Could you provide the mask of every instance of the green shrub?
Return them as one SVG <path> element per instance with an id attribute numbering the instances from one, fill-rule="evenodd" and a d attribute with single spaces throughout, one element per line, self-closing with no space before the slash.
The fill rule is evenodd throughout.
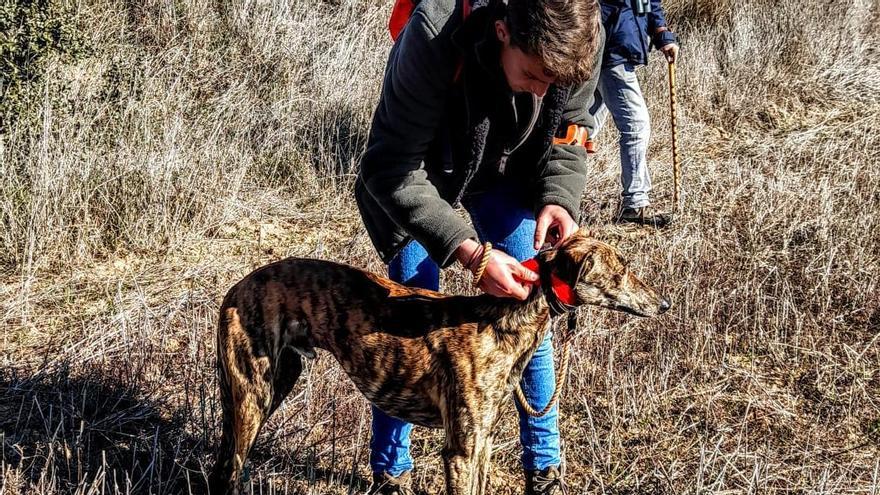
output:
<path id="1" fill-rule="evenodd" d="M 84 39 L 76 24 L 74 9 L 58 0 L 2 0 L 0 7 L 0 133 L 15 120 L 28 103 L 29 89 L 43 77 L 47 60 L 54 55 L 74 60 L 85 52 Z"/>

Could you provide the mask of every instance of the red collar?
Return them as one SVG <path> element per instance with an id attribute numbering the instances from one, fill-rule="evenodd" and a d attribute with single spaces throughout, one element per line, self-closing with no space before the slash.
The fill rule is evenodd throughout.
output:
<path id="1" fill-rule="evenodd" d="M 551 274 L 551 284 L 552 290 L 556 298 L 563 303 L 571 306 L 575 306 L 575 296 L 572 287 L 566 283 L 555 274 Z M 531 258 L 521 263 L 522 265 L 536 273 L 540 273 L 537 258 Z M 527 282 L 531 284 L 536 284 L 540 282 L 540 280 L 533 282 Z"/>

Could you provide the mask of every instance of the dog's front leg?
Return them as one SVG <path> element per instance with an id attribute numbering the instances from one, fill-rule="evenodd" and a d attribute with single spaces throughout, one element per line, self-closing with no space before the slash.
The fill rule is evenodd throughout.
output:
<path id="1" fill-rule="evenodd" d="M 480 495 L 486 494 L 489 478 L 489 470 L 491 463 L 492 448 L 493 440 L 491 434 L 480 438 L 485 438 L 484 441 L 477 445 L 477 449 L 475 453 L 474 470 L 476 479 L 475 482 L 478 488 L 476 492 Z M 485 432 L 489 433 L 490 429 Z"/>
<path id="2" fill-rule="evenodd" d="M 488 459 L 484 457 L 491 444 L 484 428 L 479 423 L 468 419 L 464 413 L 460 417 L 447 422 L 446 431 L 446 441 L 442 454 L 445 470 L 447 490 L 447 495 L 482 495 L 486 487 L 484 473 Z"/>
<path id="3" fill-rule="evenodd" d="M 468 438 L 464 435 L 447 430 L 446 443 L 441 453 L 444 463 L 446 482 L 446 495 L 472 495 L 475 493 L 471 490 L 473 486 L 474 476 L 473 464 L 474 444 L 473 438 Z"/>

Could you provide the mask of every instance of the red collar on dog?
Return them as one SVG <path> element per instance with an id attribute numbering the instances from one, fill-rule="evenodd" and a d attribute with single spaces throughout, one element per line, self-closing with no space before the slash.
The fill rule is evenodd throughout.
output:
<path id="1" fill-rule="evenodd" d="M 574 306 L 575 304 L 575 296 L 572 287 L 554 274 L 551 274 L 551 284 L 552 290 L 556 298 L 561 302 L 567 305 Z M 532 271 L 540 274 L 537 258 L 532 258 L 520 263 L 524 266 Z M 535 282 L 530 282 L 534 284 L 539 283 L 540 280 Z"/>

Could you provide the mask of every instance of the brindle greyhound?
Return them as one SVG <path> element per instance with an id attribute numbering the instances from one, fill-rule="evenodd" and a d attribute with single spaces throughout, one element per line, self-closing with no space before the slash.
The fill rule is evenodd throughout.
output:
<path id="1" fill-rule="evenodd" d="M 231 288 L 222 303 L 217 343 L 223 417 L 221 446 L 210 480 L 211 494 L 239 493 L 243 466 L 259 430 L 292 389 L 302 370 L 301 357 L 315 357 L 315 346 L 330 351 L 367 399 L 390 415 L 424 426 L 445 429 L 446 441 L 442 451 L 448 495 L 484 494 L 491 451 L 492 429 L 502 405 L 521 378 L 522 370 L 551 326 L 548 299 L 553 299 L 552 287 L 544 282 L 554 275 L 572 287 L 576 305 L 590 304 L 643 316 L 654 316 L 669 309 L 668 301 L 632 273 L 614 248 L 579 231 L 556 248 L 542 252 L 536 257 L 543 283 L 524 301 L 481 295 L 472 297 L 452 296 L 405 286 L 349 266 L 319 260 L 287 259 L 258 269 Z"/>

